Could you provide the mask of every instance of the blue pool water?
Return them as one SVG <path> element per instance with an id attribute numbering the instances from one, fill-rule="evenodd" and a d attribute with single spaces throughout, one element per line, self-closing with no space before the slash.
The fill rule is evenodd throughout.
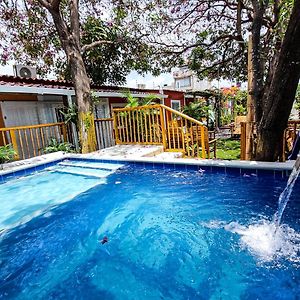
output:
<path id="1" fill-rule="evenodd" d="M 53 205 L 38 211 L 31 220 L 15 225 L 4 231 L 0 237 L 0 299 L 213 299 L 296 299 L 300 294 L 300 185 L 296 184 L 283 218 L 283 224 L 275 235 L 271 221 L 277 208 L 277 200 L 288 179 L 275 179 L 270 176 L 244 176 L 219 173 L 162 169 L 150 169 L 137 166 L 127 166 L 104 175 L 100 173 L 96 177 L 73 174 L 50 170 L 42 173 L 45 180 L 52 183 L 49 193 L 58 184 L 77 189 L 76 196 L 70 201 L 64 200 Z M 33 176 L 2 185 L 1 190 L 6 184 L 28 186 L 40 177 Z M 17 202 L 27 201 L 19 192 Z M 44 198 L 48 195 L 36 193 L 34 197 Z M 17 203 L 11 215 L 18 214 Z M 85 187 L 83 192 L 78 194 L 80 184 Z M 105 236 L 109 239 L 107 243 L 100 243 Z M 61 177 L 49 180 L 52 175 Z M 53 190 L 56 198 L 61 196 Z M 71 166 L 59 166 L 54 168 L 62 168 Z M 68 189 L 63 189 L 64 196 Z"/>

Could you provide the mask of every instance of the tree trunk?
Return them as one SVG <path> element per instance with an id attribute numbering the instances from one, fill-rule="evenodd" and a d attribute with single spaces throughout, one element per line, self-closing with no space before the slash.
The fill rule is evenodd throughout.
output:
<path id="1" fill-rule="evenodd" d="M 262 116 L 258 122 L 257 135 L 256 160 L 267 161 L 275 161 L 282 155 L 282 137 L 288 121 L 289 116 L 294 100 L 300 76 L 300 0 L 295 0 L 294 6 L 286 33 L 282 43 L 281 49 L 277 61 L 270 84 L 264 92 L 263 101 L 263 112 Z"/>
<path id="2" fill-rule="evenodd" d="M 69 0 L 70 20 L 69 27 L 64 20 L 59 5 L 50 6 L 46 4 L 41 0 L 40 0 L 41 4 L 48 9 L 51 14 L 63 48 L 66 54 L 71 71 L 72 79 L 74 85 L 78 110 L 78 118 L 79 140 L 82 153 L 88 153 L 96 150 L 96 139 L 94 121 L 94 117 L 92 108 L 90 83 L 83 60 L 81 52 L 78 5 L 78 0 Z"/>
<path id="3" fill-rule="evenodd" d="M 85 67 L 82 58 L 81 54 L 74 51 L 69 58 L 70 67 L 75 90 L 78 109 L 78 119 L 79 139 L 82 153 L 87 153 L 91 152 L 96 151 L 96 140 L 93 109 L 91 101 L 91 96 L 90 81 L 87 75 Z"/>

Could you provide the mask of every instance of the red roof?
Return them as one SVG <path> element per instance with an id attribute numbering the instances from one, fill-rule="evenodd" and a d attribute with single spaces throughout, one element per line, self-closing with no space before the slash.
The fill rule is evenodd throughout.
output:
<path id="1" fill-rule="evenodd" d="M 72 89 L 73 86 L 72 83 L 64 81 L 54 80 L 37 79 L 31 78 L 25 78 L 14 76 L 4 75 L 0 75 L 0 86 L 8 85 L 11 86 L 35 87 L 51 88 L 60 89 L 58 88 L 65 89 Z"/>
<path id="2" fill-rule="evenodd" d="M 56 80 L 41 79 L 33 78 L 23 78 L 15 76 L 4 75 L 0 75 L 0 93 L 1 91 L 1 86 L 11 86 L 34 87 L 44 88 L 63 89 L 69 89 L 67 90 L 73 89 L 73 84 L 72 82 Z M 91 88 L 98 91 L 109 92 L 118 92 L 116 91 L 122 92 L 125 90 L 129 90 L 136 93 L 159 93 L 159 90 L 149 89 L 141 89 L 124 87 L 114 86 L 109 86 L 91 85 Z"/>

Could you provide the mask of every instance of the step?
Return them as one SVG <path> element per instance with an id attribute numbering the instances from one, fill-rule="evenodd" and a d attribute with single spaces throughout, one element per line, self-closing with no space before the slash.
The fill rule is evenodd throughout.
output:
<path id="1" fill-rule="evenodd" d="M 51 168 L 48 169 L 55 172 L 72 174 L 77 175 L 88 176 L 100 178 L 104 178 L 112 174 L 114 172 L 111 170 L 104 170 L 92 168 L 85 168 L 73 166 L 58 166 L 51 169 Z"/>
<path id="2" fill-rule="evenodd" d="M 71 161 L 65 160 L 67 161 L 60 162 L 59 165 L 66 166 L 74 166 L 84 168 L 96 169 L 105 170 L 114 170 L 114 171 L 124 166 L 123 164 L 106 163 L 94 162 L 76 161 L 69 160 Z"/>

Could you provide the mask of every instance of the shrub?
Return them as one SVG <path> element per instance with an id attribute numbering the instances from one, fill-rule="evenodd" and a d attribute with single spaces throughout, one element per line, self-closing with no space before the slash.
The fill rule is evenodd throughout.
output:
<path id="1" fill-rule="evenodd" d="M 8 145 L 4 146 L 0 146 L 0 164 L 2 164 L 13 160 L 16 154 L 16 152 L 9 143 Z"/>
<path id="2" fill-rule="evenodd" d="M 72 144 L 65 142 L 59 143 L 55 138 L 51 138 L 49 143 L 48 146 L 43 149 L 43 152 L 46 153 L 51 153 L 60 151 L 72 153 L 73 152 L 75 152 L 74 147 Z"/>

